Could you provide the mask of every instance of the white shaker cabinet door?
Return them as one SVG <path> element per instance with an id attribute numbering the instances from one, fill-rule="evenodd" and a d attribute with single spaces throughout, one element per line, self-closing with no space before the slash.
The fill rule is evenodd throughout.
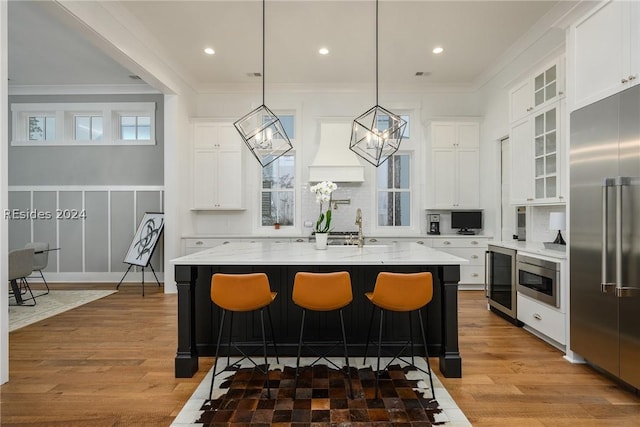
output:
<path id="1" fill-rule="evenodd" d="M 633 2 L 621 1 L 611 1 L 593 11 L 572 27 L 571 32 L 571 44 L 573 52 L 573 71 L 574 91 L 572 111 L 625 89 L 636 83 L 638 71 L 631 62 L 631 58 L 637 54 L 632 52 L 633 44 L 637 48 L 637 41 L 633 41 L 633 33 L 638 28 L 637 6 Z"/>
<path id="2" fill-rule="evenodd" d="M 511 204 L 526 204 L 534 202 L 533 181 L 532 128 L 532 123 L 530 119 L 525 119 L 511 126 L 510 138 L 511 174 L 510 178 L 511 200 Z"/>

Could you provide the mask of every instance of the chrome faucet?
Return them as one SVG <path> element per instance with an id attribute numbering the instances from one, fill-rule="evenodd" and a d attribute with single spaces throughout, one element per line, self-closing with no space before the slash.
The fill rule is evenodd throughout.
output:
<path id="1" fill-rule="evenodd" d="M 364 244 L 364 239 L 362 229 L 362 212 L 360 208 L 357 208 L 356 215 L 355 224 L 358 225 L 358 232 L 357 243 L 358 247 L 362 248 Z"/>

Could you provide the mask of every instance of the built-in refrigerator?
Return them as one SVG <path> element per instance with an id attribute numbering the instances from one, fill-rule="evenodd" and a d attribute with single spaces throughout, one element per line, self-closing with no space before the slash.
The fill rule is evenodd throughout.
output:
<path id="1" fill-rule="evenodd" d="M 610 373 L 636 388 L 640 388 L 640 85 L 575 111 L 571 114 L 570 151 L 570 349 L 584 358 L 590 363 Z"/>

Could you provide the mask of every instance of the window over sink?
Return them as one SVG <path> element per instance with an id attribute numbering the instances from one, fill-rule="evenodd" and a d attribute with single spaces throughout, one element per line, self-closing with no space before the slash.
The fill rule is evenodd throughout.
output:
<path id="1" fill-rule="evenodd" d="M 287 154 L 282 156 L 262 169 L 261 210 L 261 226 L 273 226 L 277 223 L 281 226 L 293 226 L 295 214 L 295 154 Z"/>
<path id="2" fill-rule="evenodd" d="M 377 168 L 377 225 L 380 227 L 407 227 L 411 226 L 411 200 L 412 196 L 411 183 L 411 167 L 412 159 L 410 154 L 395 154 Z"/>

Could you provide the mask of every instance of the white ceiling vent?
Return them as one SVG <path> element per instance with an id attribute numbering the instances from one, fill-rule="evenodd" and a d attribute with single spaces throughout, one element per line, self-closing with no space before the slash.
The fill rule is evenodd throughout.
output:
<path id="1" fill-rule="evenodd" d="M 364 167 L 360 162 L 356 154 L 349 149 L 351 133 L 352 120 L 348 119 L 341 120 L 337 119 L 320 120 L 320 134 L 318 151 L 312 163 L 309 167 L 309 182 L 318 182 L 328 180 L 336 182 L 364 182 Z"/>

